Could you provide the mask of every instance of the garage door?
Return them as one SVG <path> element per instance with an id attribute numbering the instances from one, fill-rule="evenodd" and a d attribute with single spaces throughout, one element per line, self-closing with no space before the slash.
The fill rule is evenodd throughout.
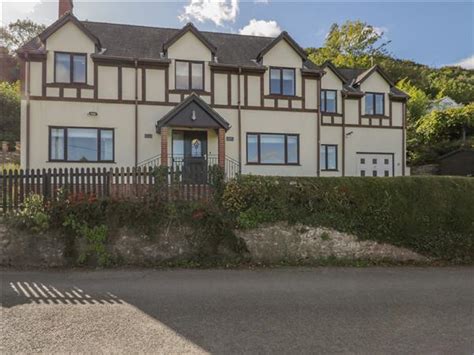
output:
<path id="1" fill-rule="evenodd" d="M 357 174 L 360 176 L 394 176 L 394 153 L 357 153 Z"/>

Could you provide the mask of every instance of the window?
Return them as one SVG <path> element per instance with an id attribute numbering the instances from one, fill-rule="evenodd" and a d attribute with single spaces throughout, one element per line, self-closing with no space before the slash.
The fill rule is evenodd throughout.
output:
<path id="1" fill-rule="evenodd" d="M 384 115 L 384 94 L 382 93 L 366 93 L 365 96 L 365 114 L 368 115 Z"/>
<path id="2" fill-rule="evenodd" d="M 291 134 L 273 134 L 251 133 L 247 133 L 247 164 L 264 164 L 287 165 L 294 165 L 299 164 L 299 136 Z"/>
<path id="3" fill-rule="evenodd" d="M 372 175 L 373 177 L 377 177 L 377 171 L 375 170 L 373 170 Z"/>
<path id="4" fill-rule="evenodd" d="M 384 159 L 384 164 L 387 165 L 389 164 L 389 159 Z"/>
<path id="5" fill-rule="evenodd" d="M 175 74 L 175 86 L 177 90 L 204 90 L 204 64 L 200 62 L 176 61 Z"/>
<path id="6" fill-rule="evenodd" d="M 337 145 L 327 145 L 323 144 L 322 146 L 321 144 L 320 157 L 320 164 L 321 170 L 332 171 L 338 170 L 337 169 Z"/>
<path id="7" fill-rule="evenodd" d="M 86 60 L 86 54 L 79 54 L 69 53 L 55 52 L 55 83 L 86 83 L 86 67 L 87 69 Z"/>
<path id="8" fill-rule="evenodd" d="M 112 162 L 114 159 L 114 129 L 67 127 L 50 127 L 50 134 L 49 138 L 50 144 L 49 157 L 49 161 L 91 162 Z"/>
<path id="9" fill-rule="evenodd" d="M 278 68 L 272 67 L 270 70 L 270 94 L 277 95 L 295 96 L 295 70 L 291 68 Z"/>
<path id="10" fill-rule="evenodd" d="M 320 109 L 323 112 L 328 112 L 333 113 L 337 112 L 337 91 L 335 90 L 321 90 L 321 94 Z"/>
<path id="11" fill-rule="evenodd" d="M 389 177 L 389 171 L 387 170 L 384 171 L 384 176 L 387 177 Z"/>
<path id="12" fill-rule="evenodd" d="M 361 158 L 360 161 L 361 164 L 365 164 L 365 158 Z"/>
<path id="13" fill-rule="evenodd" d="M 373 158 L 372 161 L 373 164 L 377 164 L 377 159 L 375 158 Z"/>
<path id="14" fill-rule="evenodd" d="M 363 177 L 365 176 L 365 170 L 361 170 L 360 172 L 360 176 Z"/>

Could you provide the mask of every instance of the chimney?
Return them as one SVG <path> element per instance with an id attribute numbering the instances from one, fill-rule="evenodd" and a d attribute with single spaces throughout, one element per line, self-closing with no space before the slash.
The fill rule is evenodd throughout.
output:
<path id="1" fill-rule="evenodd" d="M 60 18 L 65 15 L 69 13 L 72 13 L 73 7 L 73 0 L 59 0 L 58 13 L 58 18 Z"/>

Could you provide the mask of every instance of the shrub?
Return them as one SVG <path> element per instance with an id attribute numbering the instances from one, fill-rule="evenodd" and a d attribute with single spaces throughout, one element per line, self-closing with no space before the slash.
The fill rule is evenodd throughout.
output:
<path id="1" fill-rule="evenodd" d="M 42 196 L 34 194 L 32 194 L 26 197 L 19 211 L 9 216 L 8 220 L 10 224 L 18 228 L 25 229 L 35 233 L 42 233 L 49 229 L 50 221 L 50 217 L 45 207 L 44 201 Z"/>
<path id="2" fill-rule="evenodd" d="M 470 262 L 474 261 L 474 179 L 449 177 L 365 178 L 350 177 L 344 178 L 305 178 L 244 176 L 228 183 L 223 195 L 223 205 L 237 220 L 241 228 L 255 227 L 259 224 L 281 221 L 333 228 L 345 232 L 353 233 L 362 239 L 368 239 L 408 248 L 425 255 L 446 260 Z"/>

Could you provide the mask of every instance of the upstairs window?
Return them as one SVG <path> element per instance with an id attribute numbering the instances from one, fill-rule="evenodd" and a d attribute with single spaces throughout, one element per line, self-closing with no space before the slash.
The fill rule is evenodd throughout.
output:
<path id="1" fill-rule="evenodd" d="M 86 66 L 87 68 L 86 59 L 87 61 L 86 54 L 65 53 L 59 52 L 55 52 L 55 83 L 86 83 Z"/>
<path id="2" fill-rule="evenodd" d="M 366 93 L 365 96 L 365 114 L 368 115 L 384 115 L 384 94 L 382 93 Z"/>
<path id="3" fill-rule="evenodd" d="M 175 86 L 177 90 L 204 90 L 204 66 L 203 62 L 176 61 L 176 67 Z"/>
<path id="4" fill-rule="evenodd" d="M 278 68 L 272 67 L 270 70 L 270 94 L 276 95 L 295 96 L 295 69 L 291 68 Z"/>
<path id="5" fill-rule="evenodd" d="M 335 90 L 321 90 L 321 102 L 320 106 L 321 112 L 336 113 L 337 111 L 337 91 Z"/>

